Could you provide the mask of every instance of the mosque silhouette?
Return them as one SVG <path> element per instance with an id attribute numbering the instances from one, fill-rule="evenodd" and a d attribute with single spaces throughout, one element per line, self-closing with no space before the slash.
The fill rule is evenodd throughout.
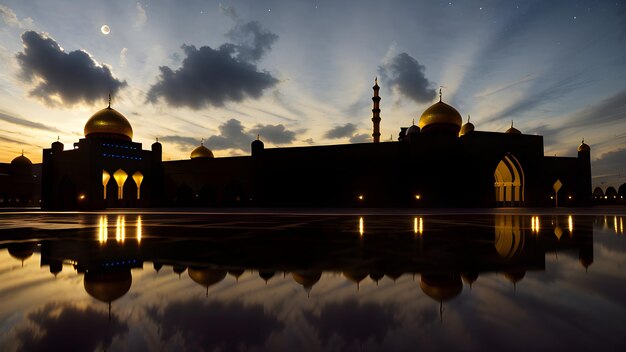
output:
<path id="1" fill-rule="evenodd" d="M 304 207 L 411 207 L 580 206 L 591 205 L 591 187 L 590 147 L 583 142 L 578 148 L 578 157 L 544 156 L 543 136 L 523 134 L 512 125 L 505 133 L 480 131 L 470 122 L 463 124 L 461 116 L 455 108 L 443 102 L 440 91 L 439 100 L 423 112 L 417 125 L 401 128 L 397 141 L 380 142 L 381 113 L 378 81 L 373 85 L 373 143 L 281 148 L 266 148 L 260 138 L 251 142 L 251 155 L 215 158 L 212 152 L 202 144 L 192 151 L 188 160 L 162 161 L 162 144 L 156 141 L 149 150 L 144 150 L 141 143 L 132 142 L 133 130 L 127 118 L 110 105 L 91 116 L 84 128 L 84 137 L 67 150 L 61 142 L 55 141 L 49 149 L 44 149 L 41 176 L 41 205 L 43 209 L 101 209 L 113 207 L 265 206 Z"/>

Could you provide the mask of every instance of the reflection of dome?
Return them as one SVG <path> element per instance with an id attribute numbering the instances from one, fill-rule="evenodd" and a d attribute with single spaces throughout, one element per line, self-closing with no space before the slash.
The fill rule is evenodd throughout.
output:
<path id="1" fill-rule="evenodd" d="M 514 270 L 516 271 L 511 271 L 507 272 L 504 274 L 505 278 L 511 282 L 511 283 L 515 284 L 521 280 L 525 277 L 525 271 L 523 270 Z"/>
<path id="2" fill-rule="evenodd" d="M 522 134 L 520 130 L 519 130 L 514 127 L 513 126 L 513 121 L 511 121 L 511 127 L 504 133 L 515 134 Z"/>
<path id="3" fill-rule="evenodd" d="M 470 122 L 470 118 L 468 115 L 468 122 L 464 124 L 463 125 L 459 133 L 459 136 L 462 136 L 467 134 L 473 132 L 475 128 L 473 124 Z"/>
<path id="4" fill-rule="evenodd" d="M 440 101 L 436 103 L 424 111 L 420 118 L 418 126 L 419 126 L 422 132 L 451 132 L 457 136 L 462 124 L 462 117 L 456 109 L 440 100 Z"/>
<path id="5" fill-rule="evenodd" d="M 463 285 L 460 275 L 456 274 L 422 274 L 421 276 L 420 287 L 425 294 L 435 300 L 441 302 L 451 299 L 459 295 L 462 291 Z"/>
<path id="6" fill-rule="evenodd" d="M 190 157 L 191 159 L 200 158 L 214 158 L 212 151 L 205 147 L 201 141 L 201 145 L 197 147 L 191 152 Z"/>
<path id="7" fill-rule="evenodd" d="M 205 268 L 199 268 L 189 267 L 188 274 L 193 281 L 207 288 L 221 281 L 225 278 L 226 274 L 226 270 Z"/>
<path id="8" fill-rule="evenodd" d="M 352 271 L 344 271 L 343 274 L 346 278 L 353 282 L 357 284 L 357 289 L 359 289 L 360 282 L 368 276 L 368 272 Z"/>
<path id="9" fill-rule="evenodd" d="M 103 302 L 110 303 L 126 294 L 130 289 L 132 282 L 132 277 L 129 269 L 124 271 L 102 272 L 87 271 L 84 278 L 84 288 L 89 295 Z"/>
<path id="10" fill-rule="evenodd" d="M 228 274 L 229 274 L 235 277 L 236 280 L 238 280 L 241 275 L 245 272 L 244 269 L 230 269 L 232 270 L 228 270 Z"/>
<path id="11" fill-rule="evenodd" d="M 28 242 L 21 243 L 13 243 L 8 246 L 8 251 L 11 256 L 16 259 L 23 261 L 29 258 L 33 255 L 36 245 L 36 244 Z"/>
<path id="12" fill-rule="evenodd" d="M 462 280 L 471 287 L 473 283 L 477 280 L 479 276 L 478 272 L 467 272 L 461 274 Z"/>
<path id="13" fill-rule="evenodd" d="M 312 287 L 320 280 L 321 276 L 321 272 L 316 271 L 314 272 L 293 272 L 292 275 L 293 279 L 299 284 L 303 286 L 308 294 Z"/>
<path id="14" fill-rule="evenodd" d="M 580 257 L 579 260 L 580 264 L 586 269 L 592 264 L 593 264 L 593 258 L 585 257 Z"/>
<path id="15" fill-rule="evenodd" d="M 369 274 L 370 278 L 376 282 L 376 283 L 384 277 L 384 272 L 380 271 L 378 271 L 374 270 Z"/>
<path id="16" fill-rule="evenodd" d="M 97 112 L 89 119 L 85 125 L 84 130 L 85 137 L 104 137 L 120 139 L 131 141 L 133 136 L 133 130 L 128 120 L 120 113 L 109 106 Z"/>
<path id="17" fill-rule="evenodd" d="M 590 146 L 584 143 L 584 139 L 583 139 L 581 144 L 578 148 L 578 152 L 587 151 L 587 152 L 590 151 Z"/>

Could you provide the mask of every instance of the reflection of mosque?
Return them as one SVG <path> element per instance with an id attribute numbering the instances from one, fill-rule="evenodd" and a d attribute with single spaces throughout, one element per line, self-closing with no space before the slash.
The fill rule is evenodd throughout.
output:
<path id="1" fill-rule="evenodd" d="M 398 223 L 384 229 L 369 229 L 367 219 L 349 219 L 338 228 L 353 227 L 354 233 L 340 233 L 328 229 L 324 231 L 295 228 L 288 234 L 262 232 L 247 236 L 235 235 L 238 230 L 227 230 L 211 235 L 179 231 L 176 238 L 145 237 L 145 233 L 160 231 L 143 225 L 141 215 L 104 216 L 99 219 L 94 242 L 82 239 L 44 240 L 39 248 L 35 242 L 22 242 L 8 245 L 9 254 L 22 261 L 27 260 L 38 248 L 41 252 L 41 266 L 49 266 L 50 272 L 56 275 L 63 269 L 63 264 L 70 264 L 80 273 L 84 274 L 84 287 L 87 293 L 98 300 L 109 304 L 127 293 L 132 285 L 131 268 L 142 268 L 145 262 L 152 262 L 157 273 L 164 266 L 170 266 L 182 281 L 184 272 L 208 293 L 210 288 L 230 275 L 238 280 L 245 271 L 255 271 L 266 283 L 280 273 L 287 274 L 309 294 L 324 272 L 341 273 L 359 289 L 359 285 L 368 277 L 377 283 L 385 276 L 394 281 L 404 275 L 420 275 L 419 285 L 424 294 L 440 303 L 454 298 L 463 291 L 463 282 L 473 286 L 481 274 L 499 272 L 514 285 L 518 285 L 528 270 L 545 270 L 545 256 L 550 253 L 574 254 L 586 270 L 593 262 L 593 219 L 589 217 L 494 215 L 494 228 L 452 226 L 446 231 L 428 232 L 428 221 L 433 217 L 417 217 L 404 228 Z"/>
<path id="2" fill-rule="evenodd" d="M 9 163 L 0 163 L 0 207 L 31 206 L 39 206 L 40 192 L 41 165 L 34 165 L 23 153 L 16 157 Z"/>
<path id="3" fill-rule="evenodd" d="M 133 129 L 125 116 L 109 106 L 95 113 L 87 122 L 84 129 L 85 136 L 68 151 L 59 141 L 43 151 L 42 206 L 47 209 L 165 206 L 232 206 L 236 205 L 297 206 L 516 206 L 587 205 L 591 202 L 590 147 L 584 143 L 579 146 L 577 157 L 544 156 L 542 136 L 523 134 L 512 125 L 505 133 L 478 131 L 469 121 L 463 125 L 461 116 L 456 109 L 440 100 L 423 112 L 417 124 L 400 130 L 398 141 L 380 142 L 380 105 L 379 85 L 374 85 L 373 110 L 373 143 L 289 148 L 266 148 L 260 139 L 251 142 L 251 156 L 215 158 L 212 152 L 202 144 L 190 152 L 190 160 L 162 161 L 162 146 L 157 140 L 149 150 L 143 150 L 141 144 L 132 141 Z M 554 183 L 562 185 L 555 195 Z"/>

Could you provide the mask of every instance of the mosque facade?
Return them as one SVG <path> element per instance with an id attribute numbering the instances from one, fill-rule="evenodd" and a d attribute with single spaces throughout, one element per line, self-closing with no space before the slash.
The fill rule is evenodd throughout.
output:
<path id="1" fill-rule="evenodd" d="M 458 111 L 441 99 L 422 113 L 417 125 L 401 128 L 397 141 L 380 142 L 381 117 L 379 87 L 376 81 L 373 90 L 373 139 L 371 143 L 283 148 L 266 148 L 259 138 L 251 143 L 251 155 L 245 156 L 216 158 L 210 150 L 202 144 L 193 150 L 187 160 L 162 161 L 162 145 L 157 140 L 148 151 L 132 140 L 132 127 L 124 116 L 110 106 L 95 113 L 87 122 L 84 129 L 85 137 L 68 150 L 58 141 L 43 151 L 42 180 L 42 209 L 101 209 L 111 207 L 266 206 L 311 207 L 410 207 L 587 206 L 592 202 L 591 185 L 590 147 L 582 141 L 576 157 L 544 156 L 543 136 L 524 134 L 512 125 L 505 133 L 480 131 L 469 121 L 464 124 Z"/>

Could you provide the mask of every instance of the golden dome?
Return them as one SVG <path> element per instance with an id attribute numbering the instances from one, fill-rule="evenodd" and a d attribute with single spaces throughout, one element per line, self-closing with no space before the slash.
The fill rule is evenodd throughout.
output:
<path id="1" fill-rule="evenodd" d="M 474 131 L 475 130 L 475 126 L 470 122 L 470 118 L 468 114 L 468 122 L 464 124 L 461 128 L 460 133 L 459 131 L 459 136 L 462 136 Z"/>
<path id="2" fill-rule="evenodd" d="M 418 125 L 422 132 L 426 132 L 449 131 L 458 134 L 462 124 L 462 117 L 456 109 L 440 100 L 440 101 L 434 104 L 423 112 L 420 118 Z"/>
<path id="3" fill-rule="evenodd" d="M 590 151 L 590 146 L 584 143 L 584 139 L 583 139 L 581 144 L 578 148 L 578 152 L 586 151 Z"/>
<path id="4" fill-rule="evenodd" d="M 519 130 L 513 127 L 513 121 L 511 121 L 511 127 L 504 133 L 517 134 L 521 134 L 523 133 Z"/>
<path id="5" fill-rule="evenodd" d="M 130 270 L 123 270 L 125 271 L 103 272 L 97 272 L 89 271 L 85 274 L 84 281 L 84 287 L 89 295 L 103 302 L 109 303 L 125 295 L 130 289 L 132 282 L 132 278 Z"/>
<path id="6" fill-rule="evenodd" d="M 84 132 L 85 137 L 105 137 L 122 139 L 131 141 L 133 136 L 133 130 L 128 120 L 120 113 L 109 106 L 99 111 L 92 115 L 85 125 Z"/>
<path id="7" fill-rule="evenodd" d="M 190 157 L 191 159 L 200 158 L 214 158 L 214 156 L 211 150 L 203 146 L 203 142 L 201 142 L 201 145 L 197 147 L 191 152 Z"/>

